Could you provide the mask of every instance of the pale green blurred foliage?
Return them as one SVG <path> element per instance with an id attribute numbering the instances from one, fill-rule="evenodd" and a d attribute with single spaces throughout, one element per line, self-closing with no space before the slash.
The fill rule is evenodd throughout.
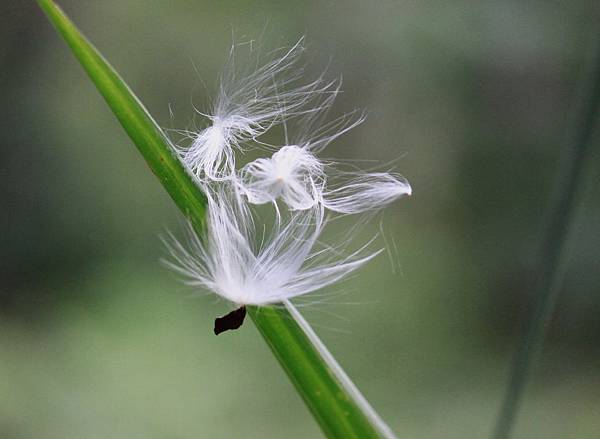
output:
<path id="1" fill-rule="evenodd" d="M 306 32 L 311 74 L 328 64 L 332 76 L 343 74 L 345 91 L 336 110 L 369 109 L 368 122 L 332 145 L 328 157 L 393 161 L 414 186 L 414 196 L 397 203 L 383 214 L 385 237 L 398 243 L 396 275 L 385 255 L 320 299 L 329 302 L 306 307 L 303 311 L 376 409 L 403 438 L 479 438 L 490 433 L 505 381 L 519 312 L 527 307 L 537 251 L 575 78 L 582 59 L 593 2 L 335 2 L 61 1 L 62 5 L 123 76 L 165 128 L 190 126 L 193 103 L 203 109 L 232 42 L 261 37 L 268 49 L 290 44 Z M 211 319 L 227 310 L 225 303 L 186 290 L 157 261 L 164 253 L 157 236 L 166 229 L 181 231 L 181 217 L 76 62 L 33 3 L 7 0 L 0 7 L 0 95 L 3 99 L 0 135 L 2 154 L 0 197 L 0 438 L 212 438 L 317 437 L 321 433 L 250 321 L 239 331 L 214 338 Z M 524 405 L 515 438 L 595 437 L 600 429 L 600 313 L 598 255 L 600 209 L 598 187 L 593 183 L 582 198 L 569 275 L 544 356 Z M 363 240 L 379 230 L 378 220 L 365 229 Z M 588 168 L 598 176 L 598 154 Z"/>

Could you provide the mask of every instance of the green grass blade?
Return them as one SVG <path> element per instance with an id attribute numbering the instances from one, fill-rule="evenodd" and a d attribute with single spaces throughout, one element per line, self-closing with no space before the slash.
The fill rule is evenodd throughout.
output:
<path id="1" fill-rule="evenodd" d="M 331 438 L 394 438 L 392 432 L 365 400 L 301 315 L 289 302 L 282 307 L 257 308 L 249 306 L 249 313 L 258 328 L 326 435 Z M 169 140 L 138 99 L 110 65 L 80 32 L 60 8 L 51 0 L 36 0 L 57 30 L 64 38 L 152 170 L 184 214 L 192 223 L 197 232 L 203 233 L 205 225 L 206 199 L 190 175 L 173 152 Z"/>
<path id="2" fill-rule="evenodd" d="M 584 167 L 591 155 L 593 145 L 591 141 L 597 119 L 600 114 L 600 35 L 595 28 L 589 55 L 581 75 L 569 128 L 565 141 L 563 157 L 557 177 L 555 194 L 551 208 L 540 260 L 539 275 L 533 314 L 530 320 L 526 322 L 512 363 L 510 376 L 493 434 L 493 439 L 510 439 L 525 392 L 536 363 L 541 353 L 548 326 L 556 308 L 566 272 L 568 260 L 566 245 L 569 240 L 577 210 L 577 196 L 584 181 Z"/>

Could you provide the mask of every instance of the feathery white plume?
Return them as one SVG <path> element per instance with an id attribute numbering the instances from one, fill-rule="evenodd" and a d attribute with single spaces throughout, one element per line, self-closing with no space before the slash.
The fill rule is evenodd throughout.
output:
<path id="1" fill-rule="evenodd" d="M 412 189 L 409 183 L 403 177 L 388 173 L 344 173 L 344 177 L 350 177 L 351 181 L 344 181 L 330 191 L 327 187 L 327 178 L 325 170 L 332 165 L 325 165 L 305 148 L 294 146 L 285 146 L 268 158 L 257 159 L 244 167 L 241 172 L 240 185 L 249 202 L 255 204 L 274 203 L 279 197 L 291 210 L 302 210 L 311 208 L 319 203 L 331 211 L 343 214 L 354 214 L 380 210 L 388 204 L 405 195 L 411 195 Z"/>
<path id="2" fill-rule="evenodd" d="M 320 203 L 331 211 L 344 214 L 353 214 L 379 210 L 404 195 L 410 195 L 412 190 L 407 181 L 400 176 L 388 173 L 338 172 L 333 163 L 323 162 L 317 158 L 316 153 L 320 152 L 332 141 L 364 121 L 364 114 L 360 114 L 356 118 L 356 112 L 344 115 L 327 123 L 323 121 L 339 91 L 339 82 L 335 91 L 327 95 L 320 106 L 300 118 L 299 129 L 295 136 L 294 143 L 282 147 L 269 158 L 258 158 L 241 169 L 239 183 L 242 191 L 252 204 L 274 203 L 279 197 L 291 210 L 301 210 L 308 209 Z M 338 184 L 332 189 L 328 189 L 328 173 L 336 177 Z"/>
<path id="3" fill-rule="evenodd" d="M 356 173 L 354 178 L 350 182 L 341 184 L 336 188 L 325 192 L 322 196 L 323 205 L 327 208 L 333 211 L 344 214 L 354 214 L 378 210 L 384 207 L 388 204 L 405 195 L 411 196 L 413 190 L 407 180 L 402 177 L 388 173 Z"/>
<path id="4" fill-rule="evenodd" d="M 302 37 L 291 49 L 272 53 L 272 60 L 248 72 L 237 68 L 233 46 L 210 114 L 203 114 L 211 124 L 199 132 L 182 131 L 190 141 L 187 147 L 176 146 L 176 150 L 184 163 L 192 172 L 208 198 L 207 234 L 200 237 L 190 230 L 190 245 L 184 246 L 173 238 L 166 241 L 172 257 L 166 264 L 184 277 L 187 284 L 213 292 L 240 307 L 215 321 L 215 334 L 240 327 L 244 319 L 246 305 L 264 306 L 279 303 L 289 304 L 290 299 L 316 291 L 343 278 L 379 253 L 367 253 L 366 246 L 346 256 L 343 251 L 354 230 L 348 232 L 341 246 L 326 246 L 318 240 L 326 223 L 325 210 L 343 214 L 375 212 L 402 196 L 411 194 L 411 187 L 403 178 L 391 173 L 342 172 L 337 170 L 334 161 L 323 161 L 317 157 L 329 144 L 364 121 L 364 113 L 356 111 L 330 120 L 326 119 L 341 88 L 341 80 L 325 81 L 323 75 L 305 85 L 297 84 L 305 71 L 299 60 L 304 49 Z M 276 214 L 270 231 L 266 232 L 263 225 L 257 229 L 249 204 L 272 203 Z M 236 153 L 248 147 L 248 143 L 275 152 L 269 157 L 259 158 L 238 169 L 236 165 Z M 283 147 L 265 143 L 261 137 L 270 127 L 283 123 Z"/>
<path id="5" fill-rule="evenodd" d="M 304 49 L 304 38 L 301 38 L 293 47 L 269 54 L 273 59 L 263 65 L 248 72 L 238 68 L 235 61 L 236 46 L 232 47 L 229 58 L 220 81 L 219 89 L 210 114 L 199 113 L 210 120 L 210 125 L 199 132 L 181 131 L 192 143 L 186 147 L 178 147 L 179 153 L 187 167 L 200 179 L 221 180 L 233 178 L 235 171 L 235 151 L 241 149 L 244 142 L 254 140 L 274 125 L 282 122 L 284 114 L 288 117 L 300 112 L 300 108 L 317 95 L 330 91 L 331 83 L 326 83 L 321 76 L 306 85 L 295 85 L 304 73 L 304 67 L 299 61 Z"/>
<path id="6" fill-rule="evenodd" d="M 260 158 L 248 164 L 242 169 L 240 182 L 243 192 L 247 197 L 249 202 L 255 204 L 262 204 L 275 201 L 280 198 L 293 210 L 304 210 L 313 207 L 319 201 L 324 179 L 323 164 L 311 153 L 307 149 L 293 145 L 283 147 L 269 158 Z"/>
<path id="7" fill-rule="evenodd" d="M 279 302 L 318 290 L 341 279 L 367 262 L 380 252 L 364 255 L 364 248 L 344 257 L 340 255 L 340 250 L 329 248 L 315 249 L 318 238 L 326 222 L 323 209 L 319 207 L 291 213 L 288 221 L 275 223 L 273 230 L 261 245 L 255 245 L 259 238 L 249 212 L 241 197 L 220 190 L 209 198 L 209 217 L 206 237 L 201 238 L 192 233 L 190 249 L 172 239 L 166 242 L 173 259 L 167 265 L 185 277 L 187 285 L 204 288 L 238 305 L 267 305 Z"/>

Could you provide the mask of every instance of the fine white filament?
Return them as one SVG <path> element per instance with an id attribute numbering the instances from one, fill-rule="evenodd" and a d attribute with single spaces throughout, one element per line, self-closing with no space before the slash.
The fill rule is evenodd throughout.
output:
<path id="1" fill-rule="evenodd" d="M 353 180 L 334 189 L 327 191 L 323 194 L 323 204 L 329 209 L 336 212 L 344 214 L 353 214 L 377 210 L 405 195 L 411 195 L 412 189 L 409 183 L 401 177 L 388 173 L 369 173 L 365 174 L 358 174 Z"/>

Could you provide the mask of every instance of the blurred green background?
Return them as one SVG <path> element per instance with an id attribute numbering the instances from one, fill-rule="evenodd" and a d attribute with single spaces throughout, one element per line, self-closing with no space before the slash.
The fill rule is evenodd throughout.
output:
<path id="1" fill-rule="evenodd" d="M 306 33 L 311 70 L 315 74 L 329 62 L 331 75 L 344 74 L 344 91 L 335 110 L 341 112 L 364 106 L 370 113 L 367 122 L 331 146 L 327 155 L 343 159 L 374 159 L 386 163 L 400 157 L 396 167 L 413 183 L 414 195 L 395 204 L 382 216 L 387 236 L 398 244 L 400 268 L 395 275 L 386 257 L 379 258 L 346 283 L 331 288 L 325 303 L 304 308 L 304 313 L 361 390 L 401 438 L 482 438 L 490 435 L 501 399 L 521 317 L 529 310 L 540 245 L 575 85 L 593 22 L 593 1 L 322 1 L 318 2 L 149 0 L 60 1 L 66 11 L 113 64 L 164 127 L 189 127 L 193 104 L 204 107 L 232 42 L 263 36 L 267 47 L 287 46 Z M 157 237 L 166 229 L 181 231 L 182 218 L 64 44 L 32 1 L 2 0 L 0 7 L 0 177 L 0 438 L 319 438 L 319 430 L 251 322 L 217 338 L 212 333 L 213 318 L 227 311 L 225 303 L 183 288 L 158 262 L 165 252 Z M 544 352 L 527 395 L 515 433 L 516 438 L 600 438 L 600 218 L 599 153 L 586 167 L 587 183 L 580 196 L 568 274 Z M 376 220 L 366 231 L 372 235 L 380 227 Z"/>

